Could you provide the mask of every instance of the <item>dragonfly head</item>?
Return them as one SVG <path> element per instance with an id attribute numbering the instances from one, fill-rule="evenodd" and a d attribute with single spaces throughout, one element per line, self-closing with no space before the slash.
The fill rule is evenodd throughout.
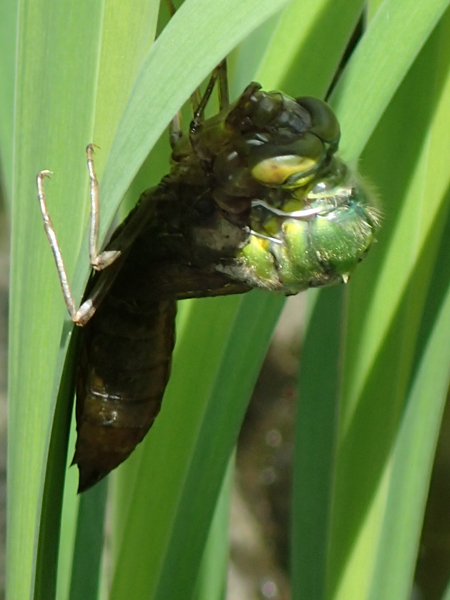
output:
<path id="1" fill-rule="evenodd" d="M 308 97 L 292 98 L 278 91 L 264 92 L 259 84 L 251 83 L 239 98 L 219 119 L 214 118 L 206 122 L 202 135 L 211 157 L 212 169 L 216 185 L 214 193 L 217 201 L 224 209 L 233 212 L 236 207 L 236 199 L 269 198 L 281 205 L 287 190 L 303 190 L 306 195 L 308 188 L 319 178 L 327 175 L 338 147 L 340 135 L 339 124 L 331 108 L 320 99 Z M 219 127 L 221 132 L 221 145 L 215 145 Z"/>

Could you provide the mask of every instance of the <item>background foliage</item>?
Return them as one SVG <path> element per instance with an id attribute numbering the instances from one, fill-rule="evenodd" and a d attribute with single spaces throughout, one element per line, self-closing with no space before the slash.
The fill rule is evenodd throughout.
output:
<path id="1" fill-rule="evenodd" d="M 432 462 L 449 379 L 450 328 L 448 204 L 450 143 L 449 16 L 446 0 L 321 1 L 251 0 L 187 0 L 166 27 L 167 11 L 155 0 L 62 3 L 57 0 L 4 0 L 0 8 L 1 35 L 0 144 L 3 177 L 11 215 L 12 243 L 9 381 L 10 407 L 8 553 L 10 598 L 131 598 L 221 598 L 226 575 L 227 501 L 222 497 L 206 549 L 205 545 L 220 489 L 230 490 L 223 480 L 249 396 L 283 301 L 255 291 L 245 297 L 189 302 L 180 314 L 174 368 L 161 415 L 145 443 L 115 476 L 109 500 L 111 529 L 107 563 L 100 560 L 105 485 L 75 499 L 75 473 L 66 476 L 73 368 L 71 333 L 37 207 L 34 177 L 45 167 L 55 172 L 47 187 L 49 202 L 76 295 L 79 299 L 89 271 L 86 258 L 87 180 L 83 150 L 89 140 L 101 146 L 96 160 L 101 181 L 102 236 L 106 232 L 126 191 L 134 198 L 167 170 L 168 145 L 161 141 L 146 158 L 176 111 L 224 56 L 236 47 L 231 60 L 235 96 L 253 77 L 267 88 L 278 88 L 295 95 L 323 95 L 335 84 L 330 99 L 343 126 L 342 155 L 366 174 L 381 197 L 385 221 L 378 242 L 347 288 L 313 294 L 301 368 L 293 507 L 292 578 L 293 598 L 400 599 L 410 594 Z M 363 9 L 367 8 L 364 31 L 344 69 L 340 64 Z"/>

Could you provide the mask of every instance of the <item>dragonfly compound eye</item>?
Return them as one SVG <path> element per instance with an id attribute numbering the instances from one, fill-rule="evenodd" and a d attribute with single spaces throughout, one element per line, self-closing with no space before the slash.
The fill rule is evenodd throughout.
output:
<path id="1" fill-rule="evenodd" d="M 331 107 L 325 102 L 317 98 L 311 97 L 301 97 L 296 99 L 297 103 L 308 111 L 310 115 L 311 121 L 310 131 L 319 137 L 323 141 L 329 144 L 335 150 L 337 149 L 340 137 L 340 128 L 339 123 Z"/>
<path id="2" fill-rule="evenodd" d="M 305 133 L 301 138 L 286 146 L 279 146 L 268 143 L 253 148 L 248 158 L 251 174 L 257 181 L 269 186 L 276 186 L 293 187 L 301 185 L 311 179 L 326 157 L 326 148 L 319 138 L 310 133 Z"/>
<path id="3" fill-rule="evenodd" d="M 304 107 L 291 97 L 281 92 L 276 91 L 266 92 L 260 90 L 260 86 L 252 83 L 240 97 L 233 106 L 226 118 L 227 127 L 241 135 L 252 133 L 268 133 L 277 139 L 273 140 L 279 143 L 289 141 L 296 136 L 309 130 L 312 124 L 311 115 L 307 107 Z"/>

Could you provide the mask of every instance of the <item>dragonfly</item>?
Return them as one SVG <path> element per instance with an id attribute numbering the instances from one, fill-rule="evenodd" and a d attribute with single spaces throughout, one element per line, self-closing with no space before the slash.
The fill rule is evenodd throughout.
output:
<path id="1" fill-rule="evenodd" d="M 159 185 L 144 192 L 133 210 L 113 234 L 104 251 L 98 251 L 99 195 L 94 162 L 94 144 L 86 146 L 90 188 L 90 217 L 89 256 L 93 272 L 80 307 L 75 304 L 57 237 L 47 207 L 44 182 L 50 171 L 41 171 L 37 177 L 38 196 L 45 228 L 55 260 L 63 294 L 72 322 L 82 327 L 76 388 L 77 443 L 73 461 L 79 468 L 79 493 L 89 489 L 125 460 L 146 435 L 158 414 L 170 373 L 174 341 L 177 300 L 244 293 L 255 288 L 289 296 L 310 288 L 346 283 L 355 267 L 366 255 L 374 240 L 380 221 L 376 200 L 362 178 L 337 156 L 341 127 L 330 106 L 316 97 L 293 98 L 279 91 L 264 91 L 259 83 L 251 83 L 233 103 L 229 102 L 225 60 L 213 72 L 206 89 L 194 111 L 189 131 L 183 134 L 178 115 L 171 123 L 172 168 Z M 205 108 L 216 85 L 219 91 L 219 112 L 206 119 Z"/>

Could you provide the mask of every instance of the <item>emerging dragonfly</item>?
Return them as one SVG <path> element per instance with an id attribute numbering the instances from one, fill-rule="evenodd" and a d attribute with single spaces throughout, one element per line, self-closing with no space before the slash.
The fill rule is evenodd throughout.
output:
<path id="1" fill-rule="evenodd" d="M 235 102 L 229 105 L 225 62 L 213 72 L 209 85 L 194 114 L 189 134 L 182 135 L 177 118 L 171 126 L 172 170 L 157 187 L 143 193 L 137 205 L 113 235 L 104 252 L 98 253 L 98 189 L 91 143 L 87 148 L 91 203 L 89 258 L 95 271 L 79 310 L 74 303 L 58 243 L 46 206 L 43 180 L 50 171 L 43 171 L 37 175 L 38 194 L 45 227 L 54 255 L 66 304 L 73 322 L 83 327 L 77 383 L 77 441 L 74 459 L 80 470 L 79 492 L 84 492 L 126 459 L 147 433 L 158 413 L 170 372 L 177 299 L 242 293 L 256 287 L 288 295 L 310 288 L 347 282 L 355 266 L 364 258 L 373 241 L 379 220 L 378 212 L 363 182 L 336 155 L 340 134 L 339 124 L 330 107 L 319 99 L 308 97 L 294 99 L 280 92 L 263 92 L 260 85 L 252 82 Z M 216 116 L 205 120 L 203 112 L 218 79 L 220 110 Z"/>

